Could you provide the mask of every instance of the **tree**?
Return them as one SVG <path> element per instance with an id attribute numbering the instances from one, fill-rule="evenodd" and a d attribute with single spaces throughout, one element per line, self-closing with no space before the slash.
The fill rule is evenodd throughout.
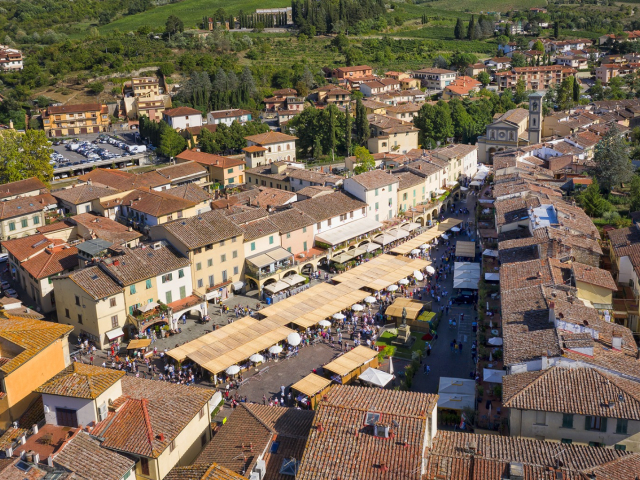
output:
<path id="1" fill-rule="evenodd" d="M 104 90 L 104 84 L 98 80 L 87 85 L 88 88 L 90 92 L 97 95 L 98 94 L 103 92 Z"/>
<path id="2" fill-rule="evenodd" d="M 560 27 L 559 22 L 555 22 L 554 25 L 554 38 L 557 39 L 559 38 L 559 29 Z"/>
<path id="3" fill-rule="evenodd" d="M 485 87 L 490 84 L 491 79 L 490 74 L 485 71 L 481 71 L 477 76 L 477 80 L 482 83 L 483 87 Z"/>
<path id="4" fill-rule="evenodd" d="M 511 65 L 514 67 L 523 67 L 527 66 L 527 63 L 526 58 L 523 54 L 519 52 L 515 52 L 512 57 Z"/>
<path id="5" fill-rule="evenodd" d="M 539 52 L 545 53 L 545 49 L 544 45 L 541 40 L 537 40 L 533 45 L 532 50 L 541 51 Z"/>
<path id="6" fill-rule="evenodd" d="M 522 77 L 517 80 L 514 98 L 514 102 L 517 104 L 521 103 L 527 100 L 528 96 L 526 92 L 526 85 Z"/>
<path id="7" fill-rule="evenodd" d="M 630 207 L 630 212 L 635 212 L 640 210 L 640 176 L 635 174 L 631 181 L 630 190 L 630 200 L 631 198 Z"/>
<path id="8" fill-rule="evenodd" d="M 627 147 L 620 135 L 619 131 L 615 125 L 612 125 L 595 148 L 594 159 L 595 166 L 594 173 L 602 189 L 606 191 L 611 191 L 614 187 L 631 180 L 633 176 L 633 167 L 630 160 Z"/>
<path id="9" fill-rule="evenodd" d="M 476 39 L 475 26 L 475 18 L 473 14 L 470 21 L 468 25 L 467 35 L 467 39 L 472 40 Z"/>
<path id="10" fill-rule="evenodd" d="M 375 169 L 375 163 L 374 156 L 369 152 L 367 148 L 359 146 L 354 149 L 354 154 L 356 158 L 356 165 L 354 168 L 354 173 L 359 174 Z"/>
<path id="11" fill-rule="evenodd" d="M 464 30 L 464 26 L 463 22 L 461 18 L 458 18 L 454 29 L 454 35 L 456 39 L 464 39 L 465 35 Z"/>
<path id="12" fill-rule="evenodd" d="M 0 184 L 36 177 L 47 185 L 53 176 L 53 167 L 49 162 L 53 151 L 52 147 L 43 130 L 28 130 L 24 133 L 20 133 L 14 130 L 5 130 L 0 133 L 0 169 Z"/>
<path id="13" fill-rule="evenodd" d="M 365 107 L 362 103 L 361 99 L 357 99 L 356 104 L 355 132 L 356 141 L 359 145 L 363 145 L 369 138 L 371 134 L 368 120 Z"/>
<path id="14" fill-rule="evenodd" d="M 170 15 L 167 20 L 165 26 L 165 30 L 170 36 L 179 32 L 184 32 L 184 25 L 181 19 L 174 15 Z"/>
<path id="15" fill-rule="evenodd" d="M 573 100 L 575 103 L 579 103 L 581 94 L 581 91 L 579 82 L 576 77 L 570 77 L 573 78 Z"/>
<path id="16" fill-rule="evenodd" d="M 347 103 L 346 107 L 345 126 L 345 144 L 346 156 L 351 156 L 351 148 L 352 126 L 352 117 L 351 117 L 349 104 Z"/>
<path id="17" fill-rule="evenodd" d="M 186 146 L 186 140 L 177 132 L 173 129 L 167 126 L 161 134 L 160 137 L 160 144 L 158 150 L 160 153 L 168 157 L 174 157 L 185 150 Z"/>
<path id="18" fill-rule="evenodd" d="M 593 183 L 586 188 L 577 198 L 586 214 L 592 217 L 600 217 L 607 211 L 611 209 L 611 206 L 601 194 L 597 179 L 593 179 Z"/>

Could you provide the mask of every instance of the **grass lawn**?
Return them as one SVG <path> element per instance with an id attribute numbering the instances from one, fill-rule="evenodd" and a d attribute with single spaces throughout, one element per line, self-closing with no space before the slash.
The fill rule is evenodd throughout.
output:
<path id="1" fill-rule="evenodd" d="M 164 27 L 167 19 L 170 15 L 175 15 L 183 21 L 185 29 L 199 28 L 203 17 L 212 15 L 219 8 L 223 8 L 227 14 L 238 14 L 241 9 L 247 13 L 253 12 L 258 8 L 274 8 L 291 6 L 290 0 L 232 0 L 228 1 L 218 0 L 184 0 L 178 3 L 167 4 L 142 13 L 126 16 L 98 29 L 103 35 L 117 29 L 123 32 L 135 31 L 141 26 L 147 25 L 153 28 Z"/>
<path id="2" fill-rule="evenodd" d="M 391 344 L 392 341 L 397 337 L 386 330 L 378 339 L 376 342 L 376 346 L 389 346 L 395 348 L 395 354 L 400 357 L 411 359 L 411 351 L 416 351 L 420 352 L 424 350 L 425 345 L 425 341 L 421 338 L 424 334 L 417 332 L 411 335 L 413 337 L 416 339 L 411 349 L 412 350 L 402 347 L 398 347 Z"/>

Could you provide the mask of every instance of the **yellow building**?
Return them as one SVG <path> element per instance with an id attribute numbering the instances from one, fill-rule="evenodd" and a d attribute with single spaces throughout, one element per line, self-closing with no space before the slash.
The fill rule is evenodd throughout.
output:
<path id="1" fill-rule="evenodd" d="M 112 344 L 119 345 L 124 335 L 123 328 L 126 320 L 127 310 L 125 305 L 124 288 L 97 266 L 92 266 L 65 276 L 55 277 L 53 283 L 57 298 L 56 306 L 58 322 L 72 326 L 76 335 L 84 335 L 100 349 L 108 348 Z"/>
<path id="2" fill-rule="evenodd" d="M 81 134 L 96 133 L 107 131 L 110 124 L 107 106 L 99 103 L 91 104 L 61 105 L 48 107 L 42 114 L 43 127 L 48 136 L 56 137 Z"/>
<path id="3" fill-rule="evenodd" d="M 157 77 L 132 77 L 132 89 L 135 97 L 146 97 L 155 96 L 159 95 L 159 81 Z"/>
<path id="4" fill-rule="evenodd" d="M 612 309 L 613 299 L 613 294 L 618 288 L 610 272 L 602 269 L 575 262 L 571 264 L 578 297 L 584 301 L 588 301 L 593 307 L 604 310 Z"/>
<path id="5" fill-rule="evenodd" d="M 208 300 L 215 299 L 223 300 L 227 298 L 234 283 L 238 286 L 244 277 L 244 241 L 243 230 L 233 223 L 219 211 L 210 211 L 198 216 L 157 226 L 150 228 L 149 235 L 151 239 L 156 240 L 165 239 L 179 252 L 188 258 L 191 264 L 191 271 L 194 293 L 203 296 Z"/>
<path id="6" fill-rule="evenodd" d="M 227 187 L 233 185 L 239 185 L 245 183 L 245 168 L 246 162 L 240 158 L 227 157 L 190 150 L 185 150 L 176 157 L 176 163 L 196 162 L 207 170 L 209 174 L 209 181 L 214 184 L 217 184 L 221 187 Z M 264 147 L 246 147 L 251 150 L 255 148 L 261 149 Z"/>
<path id="7" fill-rule="evenodd" d="M 426 199 L 426 184 L 425 179 L 410 172 L 395 173 L 395 177 L 399 179 L 399 184 L 397 193 L 398 197 L 397 203 L 399 211 L 405 212 L 409 209 L 425 201 Z"/>
<path id="8" fill-rule="evenodd" d="M 6 429 L 24 413 L 38 395 L 33 391 L 70 363 L 69 355 L 68 336 L 72 330 L 71 326 L 13 316 L 5 312 L 0 312 L 0 429 Z"/>
<path id="9" fill-rule="evenodd" d="M 411 150 L 418 148 L 418 135 L 419 131 L 412 123 L 384 115 L 369 114 L 368 116 L 371 132 L 371 137 L 367 142 L 368 150 L 372 153 L 406 153 Z"/>
<path id="10" fill-rule="evenodd" d="M 44 214 L 45 206 L 39 199 L 45 195 L 39 195 L 34 197 L 23 197 L 1 202 L 0 203 L 0 241 L 22 237 L 34 234 L 38 228 L 44 226 L 45 222 L 45 218 Z"/>
<path id="11" fill-rule="evenodd" d="M 175 196 L 163 191 L 159 191 L 148 189 L 136 189 L 122 198 L 119 214 L 122 220 L 132 225 L 141 230 L 145 228 L 183 218 L 188 218 L 197 214 L 196 202 Z"/>

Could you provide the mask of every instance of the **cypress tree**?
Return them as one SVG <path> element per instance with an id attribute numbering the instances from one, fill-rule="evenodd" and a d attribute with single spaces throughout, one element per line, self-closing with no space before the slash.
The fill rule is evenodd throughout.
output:
<path id="1" fill-rule="evenodd" d="M 356 110 L 355 131 L 356 141 L 359 145 L 363 145 L 370 137 L 370 132 L 369 123 L 367 117 L 366 110 L 359 97 L 356 103 Z"/>
<path id="2" fill-rule="evenodd" d="M 467 35 L 467 39 L 471 40 L 475 39 L 475 18 L 473 14 L 472 16 L 468 26 Z"/>
<path id="3" fill-rule="evenodd" d="M 346 155 L 349 156 L 351 155 L 351 146 L 352 124 L 352 119 L 350 113 L 350 107 L 348 103 L 346 106 L 345 133 L 345 141 Z"/>
<path id="4" fill-rule="evenodd" d="M 463 39 L 464 37 L 464 26 L 461 18 L 458 18 L 454 29 L 454 35 L 456 39 Z"/>

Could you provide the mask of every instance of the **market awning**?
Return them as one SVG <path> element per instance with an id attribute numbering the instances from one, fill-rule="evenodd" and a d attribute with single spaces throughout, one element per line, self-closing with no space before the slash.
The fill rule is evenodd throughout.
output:
<path id="1" fill-rule="evenodd" d="M 466 257 L 475 258 L 475 251 L 476 247 L 475 242 L 463 241 L 456 241 L 456 246 L 455 255 L 461 257 Z"/>
<path id="2" fill-rule="evenodd" d="M 282 279 L 282 282 L 286 283 L 290 286 L 305 282 L 306 278 L 298 274 L 293 274 Z"/>
<path id="3" fill-rule="evenodd" d="M 277 248 L 266 252 L 265 253 L 265 254 L 272 258 L 275 261 L 280 261 L 284 260 L 293 256 L 291 252 L 290 252 L 284 248 L 280 247 Z"/>
<path id="4" fill-rule="evenodd" d="M 383 387 L 387 385 L 393 379 L 394 375 L 370 367 L 361 374 L 358 378 L 360 380 L 371 384 L 379 387 Z"/>
<path id="5" fill-rule="evenodd" d="M 238 291 L 242 289 L 244 285 L 244 282 L 240 281 L 236 281 L 238 282 L 234 282 L 230 285 L 232 285 L 234 291 Z"/>
<path id="6" fill-rule="evenodd" d="M 486 249 L 483 252 L 483 256 L 489 256 L 498 258 L 499 254 L 498 250 Z"/>
<path id="7" fill-rule="evenodd" d="M 346 224 L 322 233 L 316 235 L 316 241 L 330 245 L 336 245 L 350 240 L 359 236 L 367 234 L 382 227 L 381 223 L 369 217 L 350 222 Z"/>
<path id="8" fill-rule="evenodd" d="M 148 347 L 151 343 L 151 339 L 136 339 L 138 340 L 133 340 L 128 344 L 127 349 L 128 350 L 132 350 L 137 349 L 144 348 Z"/>
<path id="9" fill-rule="evenodd" d="M 381 248 L 381 245 L 374 243 L 370 243 L 372 242 L 366 244 L 367 253 L 368 252 L 372 252 Z"/>
<path id="10" fill-rule="evenodd" d="M 138 310 L 141 312 L 145 313 L 152 310 L 158 306 L 158 303 L 154 301 L 153 301 L 139 307 Z"/>
<path id="11" fill-rule="evenodd" d="M 325 389 L 331 385 L 331 380 L 320 376 L 311 372 L 309 375 L 308 375 L 291 386 L 291 390 L 292 389 L 301 393 L 309 397 L 312 397 L 318 393 Z"/>
<path id="12" fill-rule="evenodd" d="M 498 273 L 485 273 L 485 280 L 490 281 L 500 281 L 500 274 Z"/>
<path id="13" fill-rule="evenodd" d="M 445 377 L 440 378 L 438 393 L 439 397 L 438 402 L 438 408 L 442 408 L 458 410 L 462 410 L 467 407 L 474 408 L 475 404 L 475 381 L 461 378 Z"/>
<path id="14" fill-rule="evenodd" d="M 274 283 L 272 283 L 264 287 L 265 290 L 272 293 L 276 293 L 290 287 L 290 285 L 289 284 L 282 281 L 277 281 Z"/>
<path id="15" fill-rule="evenodd" d="M 247 257 L 246 260 L 250 263 L 254 265 L 259 268 L 262 268 L 271 264 L 274 263 L 273 259 L 269 256 L 265 254 L 259 254 L 252 257 Z"/>
<path id="16" fill-rule="evenodd" d="M 124 336 L 123 328 L 119 327 L 115 329 L 108 332 L 106 332 L 107 338 L 111 341 L 112 341 L 123 336 Z"/>
<path id="17" fill-rule="evenodd" d="M 478 187 L 482 185 L 482 182 L 478 181 L 474 181 L 476 180 L 473 181 L 468 185 L 473 186 L 478 186 Z"/>
<path id="18" fill-rule="evenodd" d="M 250 257 L 246 258 L 246 260 L 254 265 L 259 268 L 284 260 L 293 256 L 289 251 L 281 247 L 277 247 L 275 248 L 260 254 Z"/>
<path id="19" fill-rule="evenodd" d="M 410 222 L 410 223 L 402 225 L 401 226 L 400 228 L 409 232 L 411 232 L 415 230 L 421 226 L 419 223 L 414 222 Z"/>
<path id="20" fill-rule="evenodd" d="M 496 370 L 485 368 L 483 370 L 483 382 L 497 383 L 502 384 L 503 378 L 507 371 L 501 370 Z"/>
<path id="21" fill-rule="evenodd" d="M 481 278 L 480 263 L 464 262 L 455 262 L 454 271 L 453 287 L 461 289 L 478 289 L 478 284 Z"/>

